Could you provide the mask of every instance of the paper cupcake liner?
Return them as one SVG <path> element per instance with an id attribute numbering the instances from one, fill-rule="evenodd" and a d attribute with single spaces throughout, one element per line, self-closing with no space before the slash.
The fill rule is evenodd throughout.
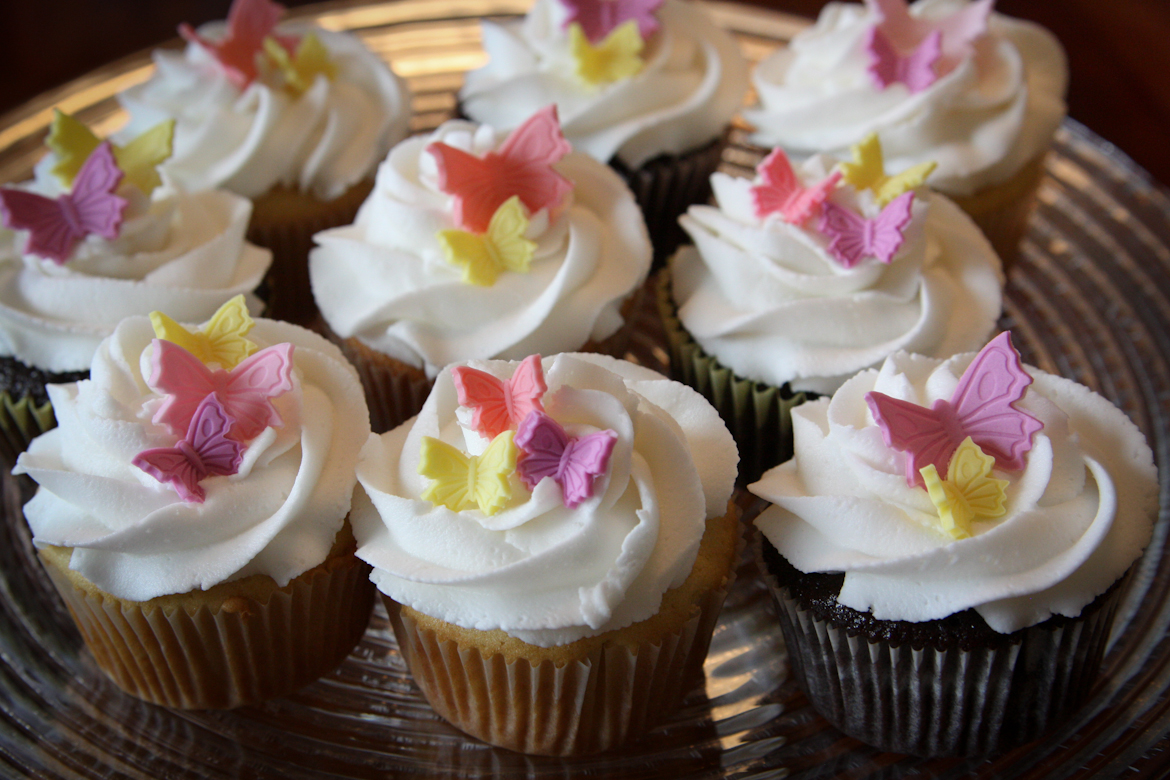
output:
<path id="1" fill-rule="evenodd" d="M 970 216 L 990 242 L 1001 260 L 1005 274 L 1018 258 L 1020 244 L 1027 231 L 1029 221 L 1044 174 L 1045 154 L 1041 154 L 1027 163 L 1020 171 L 1003 183 L 986 188 L 970 196 L 948 196 Z"/>
<path id="2" fill-rule="evenodd" d="M 677 315 L 677 307 L 672 297 L 669 270 L 660 271 L 657 283 L 658 306 L 668 341 L 671 377 L 695 389 L 708 400 L 724 420 L 739 449 L 739 476 L 741 485 L 754 482 L 768 469 L 791 458 L 793 453 L 791 409 L 816 395 L 803 392 L 791 394 L 787 387 L 779 388 L 742 378 L 704 351 L 685 330 Z"/>
<path id="3" fill-rule="evenodd" d="M 305 325 L 316 315 L 317 309 L 312 293 L 308 268 L 308 255 L 314 244 L 313 235 L 323 230 L 352 223 L 360 206 L 373 188 L 373 179 L 365 179 L 331 201 L 321 201 L 298 190 L 279 187 L 254 199 L 252 216 L 247 233 L 247 240 L 272 251 L 273 261 L 265 280 L 268 302 L 267 317 Z"/>
<path id="4" fill-rule="evenodd" d="M 842 732 L 883 750 L 922 756 L 978 756 L 994 754 L 1036 738 L 1072 714 L 1085 701 L 1097 676 L 1122 589 L 1116 586 L 1085 609 L 1076 620 L 1053 620 L 1020 630 L 995 646 L 940 649 L 868 640 L 806 609 L 767 569 L 762 559 L 762 542 L 756 540 L 756 560 L 773 595 L 795 678 L 816 710 Z"/>
<path id="5" fill-rule="evenodd" d="M 26 450 L 32 439 L 57 426 L 56 419 L 50 402 L 47 401 L 40 405 L 36 404 L 30 395 L 26 395 L 14 401 L 8 392 L 0 392 L 0 456 L 3 460 L 6 469 L 11 469 L 20 453 Z"/>
<path id="6" fill-rule="evenodd" d="M 421 409 L 434 383 L 433 379 L 427 377 L 423 370 L 376 351 L 354 338 L 338 339 L 334 334 L 333 338 L 345 356 L 355 367 L 362 383 L 370 416 L 371 429 L 373 433 L 382 433 L 393 429 L 417 414 Z"/>
<path id="7" fill-rule="evenodd" d="M 350 554 L 337 556 L 293 579 L 286 587 L 274 590 L 265 603 L 246 596 L 230 596 L 214 609 L 203 603 L 164 607 L 152 602 L 132 602 L 78 588 L 58 566 L 42 555 L 45 568 L 65 602 L 98 666 L 124 691 L 149 702 L 182 709 L 225 709 L 253 704 L 294 691 L 338 666 L 364 634 L 373 603 L 373 588 L 368 579 L 369 567 Z"/>

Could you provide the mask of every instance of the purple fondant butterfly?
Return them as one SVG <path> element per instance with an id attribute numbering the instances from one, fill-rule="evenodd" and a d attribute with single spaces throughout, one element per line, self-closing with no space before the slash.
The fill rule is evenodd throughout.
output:
<path id="1" fill-rule="evenodd" d="M 173 487 L 184 502 L 203 503 L 206 493 L 199 483 L 208 476 L 236 474 L 242 459 L 243 445 L 226 437 L 232 422 L 214 393 L 209 393 L 200 403 L 193 416 L 185 436 L 172 447 L 155 448 L 141 452 L 132 460 L 133 464 L 158 480 Z"/>
<path id="2" fill-rule="evenodd" d="M 1013 406 L 1033 380 L 1022 368 L 1018 354 L 1012 345 L 1009 332 L 1005 332 L 988 343 L 974 359 L 962 376 L 950 401 L 939 399 L 929 408 L 894 398 L 876 391 L 867 392 L 866 400 L 888 446 L 906 453 L 906 479 L 911 486 L 924 484 L 919 469 L 933 463 L 939 473 L 945 473 L 952 455 L 966 437 L 970 436 L 985 453 L 994 457 L 998 467 L 1009 470 L 1018 470 L 1024 467 L 1024 454 L 1032 448 L 1032 435 L 1044 425 L 1029 414 Z"/>
<path id="3" fill-rule="evenodd" d="M 826 249 L 844 268 L 851 269 L 866 257 L 874 257 L 884 263 L 890 263 L 901 247 L 904 239 L 903 231 L 911 219 L 911 208 L 914 192 L 906 192 L 896 198 L 884 207 L 877 217 L 868 219 L 830 201 L 824 202 L 818 228 L 830 241 Z"/>
<path id="4" fill-rule="evenodd" d="M 902 83 L 913 93 L 918 93 L 930 86 L 938 79 L 936 65 L 941 57 L 942 45 L 942 32 L 936 31 L 926 36 L 919 45 L 907 54 L 901 53 L 879 27 L 875 26 L 869 31 L 866 42 L 866 50 L 870 59 L 867 70 L 877 86 L 883 90 L 895 83 Z"/>
<path id="5" fill-rule="evenodd" d="M 605 430 L 579 437 L 569 437 L 561 425 L 543 412 L 533 411 L 520 424 L 513 440 L 520 452 L 516 471 L 530 491 L 545 477 L 551 477 L 562 487 L 564 505 L 572 508 L 592 496 L 594 479 L 605 473 L 610 456 L 617 440 L 617 434 L 611 430 Z"/>

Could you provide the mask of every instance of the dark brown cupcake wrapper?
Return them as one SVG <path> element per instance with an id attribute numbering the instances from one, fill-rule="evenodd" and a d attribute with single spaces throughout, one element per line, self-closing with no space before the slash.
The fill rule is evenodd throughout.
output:
<path id="1" fill-rule="evenodd" d="M 28 394 L 15 401 L 6 391 L 0 393 L 0 455 L 9 469 L 14 465 L 19 454 L 24 451 L 35 437 L 56 427 L 56 420 L 50 401 L 38 406 Z"/>

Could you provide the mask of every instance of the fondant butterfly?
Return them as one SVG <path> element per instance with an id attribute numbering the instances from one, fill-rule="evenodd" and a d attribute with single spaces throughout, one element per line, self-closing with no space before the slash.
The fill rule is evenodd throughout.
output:
<path id="1" fill-rule="evenodd" d="M 76 176 L 71 192 L 54 199 L 17 189 L 0 188 L 0 215 L 6 228 L 30 231 L 25 252 L 49 259 L 61 266 L 67 261 L 78 241 L 91 234 L 110 240 L 117 237 L 127 201 L 114 193 L 123 175 L 116 165 L 110 143 L 104 141 L 91 154 Z"/>
<path id="2" fill-rule="evenodd" d="M 131 463 L 165 484 L 170 484 L 184 502 L 203 503 L 206 492 L 199 483 L 208 476 L 237 474 L 243 452 L 243 446 L 226 435 L 232 423 L 214 393 L 208 393 L 197 406 L 185 435 L 175 446 L 145 450 L 134 457 Z"/>
<path id="3" fill-rule="evenodd" d="M 450 263 L 463 268 L 463 282 L 483 286 L 493 286 L 500 273 L 506 270 L 519 273 L 527 273 L 536 247 L 535 243 L 525 238 L 529 223 L 519 198 L 514 196 L 503 203 L 492 217 L 486 233 L 482 236 L 459 230 L 443 230 L 438 233 L 439 242 Z"/>
<path id="4" fill-rule="evenodd" d="M 501 204 L 514 195 L 519 197 L 530 213 L 558 206 L 572 187 L 571 183 L 551 167 L 572 149 L 560 131 L 555 105 L 550 105 L 536 113 L 513 131 L 497 151 L 489 152 L 481 158 L 441 142 L 431 143 L 427 148 L 437 163 L 439 189 L 453 196 L 453 218 L 460 228 L 478 233 L 485 233 L 492 217 Z"/>
<path id="5" fill-rule="evenodd" d="M 941 530 L 956 539 L 970 537 L 971 523 L 974 519 L 1002 517 L 1005 513 L 1006 487 L 1009 481 L 995 479 L 990 476 L 996 460 L 982 451 L 968 435 L 950 458 L 945 481 L 941 479 L 934 463 L 928 464 L 920 470 L 925 486 L 938 513 Z"/>
<path id="6" fill-rule="evenodd" d="M 513 442 L 513 431 L 505 431 L 494 438 L 481 456 L 469 456 L 440 440 L 426 436 L 422 438 L 418 474 L 433 480 L 420 496 L 424 500 L 443 505 L 455 512 L 476 507 L 486 515 L 493 515 L 499 512 L 512 496 L 509 478 L 516 468 L 517 450 Z"/>
<path id="7" fill-rule="evenodd" d="M 563 26 L 566 30 L 574 23 L 579 24 L 589 42 L 595 45 L 606 38 L 616 29 L 627 21 L 634 21 L 641 39 L 646 40 L 658 29 L 659 23 L 656 14 L 664 0 L 560 0 L 568 12 Z"/>
<path id="8" fill-rule="evenodd" d="M 1031 449 L 1033 434 L 1044 426 L 1028 413 L 1014 407 L 1032 381 L 1032 377 L 1021 368 L 1019 356 L 1012 345 L 1009 333 L 1005 332 L 988 343 L 977 355 L 962 376 L 950 401 L 939 399 L 929 408 L 897 399 L 876 391 L 867 392 L 866 401 L 887 445 L 906 454 L 906 478 L 909 485 L 921 484 L 920 468 L 932 463 L 940 473 L 946 469 L 952 455 L 964 438 L 969 437 L 1003 469 L 1018 470 L 1024 467 L 1024 454 Z"/>
<path id="9" fill-rule="evenodd" d="M 580 25 L 574 24 L 569 27 L 569 51 L 576 65 L 575 74 L 586 86 L 595 87 L 631 78 L 642 69 L 643 63 L 641 56 L 644 44 L 635 22 L 631 20 L 620 25 L 598 43 L 593 43 L 587 38 Z"/>
<path id="10" fill-rule="evenodd" d="M 257 56 L 262 50 L 264 39 L 272 34 L 284 11 L 284 7 L 270 0 L 234 0 L 227 17 L 227 29 L 221 40 L 213 41 L 202 37 L 188 24 L 181 24 L 178 30 L 184 39 L 202 46 L 212 53 L 221 65 L 229 80 L 239 89 L 244 89 L 258 77 Z M 296 48 L 296 39 L 286 36 L 276 36 L 278 42 L 290 50 Z"/>
<path id="11" fill-rule="evenodd" d="M 841 162 L 840 167 L 846 182 L 858 191 L 867 189 L 873 192 L 877 203 L 883 207 L 900 195 L 921 186 L 937 164 L 932 161 L 915 165 L 892 177 L 885 174 L 883 153 L 879 137 L 876 133 L 871 133 L 858 144 L 852 147 L 853 162 Z"/>
<path id="12" fill-rule="evenodd" d="M 160 123 L 147 130 L 125 145 L 111 144 L 117 166 L 123 173 L 125 182 L 135 186 L 148 197 L 161 182 L 157 167 L 171 156 L 175 121 L 171 119 Z M 58 159 L 50 171 L 67 187 L 71 186 L 85 161 L 90 157 L 101 141 L 87 126 L 68 114 L 56 110 L 46 144 Z"/>
<path id="13" fill-rule="evenodd" d="M 866 257 L 873 257 L 884 263 L 890 263 L 904 242 L 904 230 L 911 220 L 911 208 L 914 192 L 907 192 L 892 200 L 874 219 L 868 219 L 830 201 L 824 203 L 818 227 L 819 231 L 830 239 L 827 250 L 844 268 L 851 269 Z"/>
<path id="14" fill-rule="evenodd" d="M 920 44 L 905 54 L 898 50 L 882 31 L 881 27 L 875 26 L 867 33 L 866 48 L 869 58 L 867 70 L 877 87 L 883 90 L 896 83 L 904 84 L 911 93 L 918 93 L 935 83 L 939 76 L 935 69 L 941 55 L 941 32 L 935 31 L 926 36 Z"/>
<path id="15" fill-rule="evenodd" d="M 788 224 L 800 224 L 816 214 L 841 177 L 842 173 L 835 171 L 820 182 L 810 187 L 805 187 L 798 178 L 786 153 L 780 148 L 776 148 L 758 164 L 756 171 L 764 183 L 750 187 L 751 196 L 756 216 L 761 220 L 774 213 L 779 213 Z"/>
<path id="16" fill-rule="evenodd" d="M 310 32 L 301 39 L 291 57 L 287 48 L 271 36 L 264 39 L 263 48 L 266 55 L 283 76 L 285 89 L 294 96 L 299 96 L 311 87 L 319 74 L 330 80 L 335 79 L 338 71 L 337 65 L 331 60 L 328 50 L 316 35 Z"/>
<path id="17" fill-rule="evenodd" d="M 935 71 L 940 75 L 945 75 L 968 53 L 975 39 L 986 32 L 989 18 L 995 0 L 975 0 L 951 15 L 935 18 L 927 18 L 910 15 L 906 0 L 866 0 L 866 4 L 876 17 L 885 37 L 900 51 L 909 51 L 915 49 L 933 32 L 941 33 L 941 55 Z"/>
<path id="18" fill-rule="evenodd" d="M 458 366 L 451 370 L 459 404 L 472 410 L 471 426 L 482 435 L 492 439 L 507 430 L 514 430 L 532 411 L 543 411 L 541 399 L 547 388 L 539 355 L 530 355 L 521 362 L 510 379 L 503 381 L 486 372 L 466 366 Z"/>
<path id="19" fill-rule="evenodd" d="M 188 351 L 168 341 L 155 338 L 153 342 L 153 369 L 148 383 L 151 388 L 166 396 L 153 418 L 154 423 L 166 425 L 173 432 L 178 433 L 186 430 L 200 401 L 209 393 L 215 394 L 234 423 L 229 433 L 232 438 L 245 442 L 255 437 L 267 427 L 282 425 L 282 419 L 270 400 L 292 389 L 293 344 L 283 343 L 261 350 L 242 362 L 232 370 L 210 369 Z"/>
<path id="20" fill-rule="evenodd" d="M 565 506 L 572 508 L 592 496 L 594 479 L 604 474 L 617 439 L 617 433 L 611 430 L 600 431 L 580 437 L 569 437 L 562 426 L 542 411 L 534 411 L 525 418 L 516 432 L 515 443 L 520 451 L 517 467 L 518 474 L 530 491 L 545 477 L 553 478 L 561 487 Z"/>
<path id="21" fill-rule="evenodd" d="M 173 343 L 183 348 L 205 364 L 216 364 L 223 369 L 231 369 L 257 350 L 257 345 L 245 338 L 254 324 L 241 293 L 224 303 L 204 326 L 193 333 L 161 312 L 155 311 L 149 314 L 156 337 Z"/>

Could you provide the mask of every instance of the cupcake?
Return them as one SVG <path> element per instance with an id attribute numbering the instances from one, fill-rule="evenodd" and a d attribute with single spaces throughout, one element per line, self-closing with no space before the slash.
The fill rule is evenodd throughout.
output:
<path id="1" fill-rule="evenodd" d="M 411 107 L 404 85 L 378 56 L 368 50 L 355 36 L 295 22 L 277 25 L 284 8 L 270 0 L 234 0 L 226 23 L 210 23 L 194 30 L 184 25 L 179 29 L 188 42 L 183 52 L 155 51 L 155 72 L 149 80 L 118 95 L 131 120 L 117 138 L 131 137 L 167 118 L 175 121 L 174 154 L 163 167 L 172 181 L 191 191 L 226 189 L 254 202 L 248 238 L 272 250 L 275 258 L 270 283 L 270 316 L 306 322 L 313 312 L 305 264 L 313 232 L 350 222 L 371 187 L 374 169 L 392 145 L 407 135 Z"/>
<path id="2" fill-rule="evenodd" d="M 666 717 L 676 706 L 700 668 L 741 547 L 738 512 L 730 501 L 736 457 L 734 444 L 714 410 L 698 394 L 647 369 L 603 355 L 577 353 L 514 362 L 482 361 L 445 368 L 416 420 L 368 441 L 357 469 L 362 488 L 352 516 L 359 557 L 373 565 L 372 579 L 383 595 L 399 645 L 415 681 L 438 714 L 462 730 L 495 745 L 529 753 L 567 755 L 612 749 Z"/>
<path id="3" fill-rule="evenodd" d="M 86 376 L 96 349 L 124 317 L 162 309 L 185 321 L 206 321 L 226 299 L 240 294 L 248 310 L 259 312 L 261 303 L 254 293 L 272 262 L 270 253 L 244 241 L 251 205 L 243 198 L 221 191 L 188 193 L 160 179 L 156 167 L 169 153 L 171 123 L 162 123 L 122 146 L 100 141 L 85 125 L 58 111 L 47 138 L 49 153 L 37 164 L 33 180 L 0 188 L 0 339 L 0 450 L 10 466 L 32 438 L 54 425 L 45 389 L 46 383 L 75 381 Z M 70 223 L 70 213 L 81 215 Z"/>
<path id="4" fill-rule="evenodd" d="M 482 22 L 483 45 L 490 59 L 486 65 L 468 73 L 459 97 L 462 113 L 473 120 L 509 131 L 547 103 L 557 104 L 565 135 L 574 148 L 614 167 L 627 181 L 644 213 L 658 261 L 663 261 L 683 238 L 675 219 L 692 203 L 705 202 L 709 196 L 709 176 L 719 164 L 728 125 L 744 99 L 748 85 L 748 67 L 733 37 L 717 25 L 701 4 L 677 0 L 638 2 L 608 2 L 604 0 L 536 0 L 525 19 L 510 23 Z"/>
<path id="5" fill-rule="evenodd" d="M 1044 156 L 1066 112 L 1067 62 L 1056 38 L 1035 24 L 990 13 L 991 0 L 921 0 L 908 9 L 902 0 L 869 0 L 864 4 L 827 4 L 815 24 L 758 65 L 753 77 L 760 105 L 743 113 L 756 130 L 752 140 L 764 147 L 780 146 L 797 158 L 824 151 L 843 157 L 850 147 L 876 132 L 892 168 L 904 169 L 930 160 L 938 164 L 930 185 L 953 199 L 976 220 L 1006 263 L 1015 257 L 1043 171 Z"/>
<path id="6" fill-rule="evenodd" d="M 755 521 L 766 540 L 763 555 L 796 678 L 818 710 L 839 729 L 881 749 L 924 755 L 984 755 L 1030 740 L 1077 712 L 1097 676 L 1126 573 L 1150 540 L 1158 485 L 1151 452 L 1139 430 L 1122 412 L 1084 386 L 1021 364 L 1007 334 L 1001 334 L 980 352 L 942 361 L 897 352 L 880 369 L 861 372 L 829 397 L 794 410 L 795 456 L 749 488 L 773 504 Z"/>
<path id="7" fill-rule="evenodd" d="M 977 348 L 987 340 L 1001 311 L 1002 274 L 998 258 L 974 224 L 953 203 L 900 172 L 882 187 L 859 189 L 847 183 L 831 158 L 816 155 L 794 170 L 783 151 L 777 149 L 762 161 L 753 180 L 716 173 L 712 178 L 716 206 L 692 206 L 680 221 L 694 242 L 673 255 L 659 292 L 671 353 L 672 374 L 703 393 L 720 411 L 735 437 L 741 453 L 741 476 L 748 481 L 791 455 L 790 409 L 810 395 L 830 394 L 857 371 L 877 365 L 895 350 L 908 350 L 940 358 Z"/>
<path id="8" fill-rule="evenodd" d="M 363 376 L 375 432 L 393 428 L 419 411 L 436 374 L 449 363 L 472 359 L 520 359 L 529 354 L 587 349 L 623 355 L 629 331 L 625 321 L 649 269 L 651 250 L 642 217 L 627 187 L 608 167 L 583 154 L 570 151 L 558 128 L 554 106 L 539 111 L 506 137 L 487 126 L 457 120 L 446 123 L 429 136 L 410 138 L 394 148 L 379 170 L 375 188 L 352 225 L 321 232 L 309 260 L 313 292 L 324 321 Z"/>
<path id="9" fill-rule="evenodd" d="M 226 708 L 252 704 L 295 690 L 336 666 L 363 635 L 374 599 L 366 566 L 353 555 L 355 546 L 348 520 L 358 453 L 370 430 L 357 374 L 333 345 L 314 333 L 284 322 L 251 319 L 235 303 L 201 327 L 182 325 L 159 313 L 124 319 L 94 354 L 90 379 L 47 388 L 60 425 L 34 440 L 13 473 L 29 475 L 40 487 L 23 509 L 46 571 L 63 598 L 96 662 L 119 687 L 144 700 L 179 708 Z"/>

